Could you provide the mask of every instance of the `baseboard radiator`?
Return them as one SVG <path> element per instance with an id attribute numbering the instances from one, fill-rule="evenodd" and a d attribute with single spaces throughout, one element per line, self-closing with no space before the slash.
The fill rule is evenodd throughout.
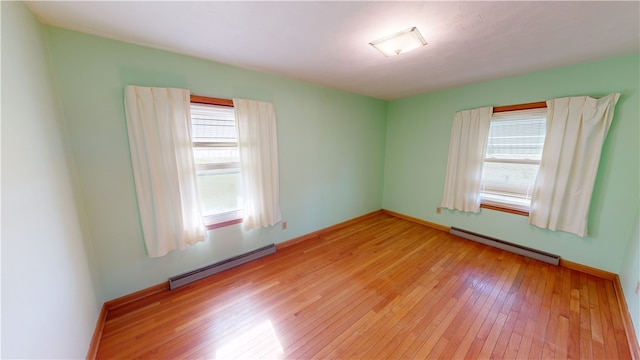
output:
<path id="1" fill-rule="evenodd" d="M 169 278 L 170 289 L 172 290 L 179 287 L 218 273 L 232 268 L 254 260 L 276 252 L 275 244 L 271 244 L 264 247 L 224 260 L 186 273 Z"/>
<path id="2" fill-rule="evenodd" d="M 479 234 L 453 227 L 451 227 L 450 232 L 453 235 L 494 247 L 514 253 L 531 258 L 557 266 L 560 260 L 560 256 L 530 248 L 489 237 Z"/>

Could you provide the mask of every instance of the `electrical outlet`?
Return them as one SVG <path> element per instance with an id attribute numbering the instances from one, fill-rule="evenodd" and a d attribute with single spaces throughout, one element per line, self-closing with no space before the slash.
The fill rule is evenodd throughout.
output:
<path id="1" fill-rule="evenodd" d="M 441 214 L 441 207 L 437 207 L 436 209 L 436 213 L 439 214 Z"/>
<path id="2" fill-rule="evenodd" d="M 284 221 L 282 223 L 282 229 L 285 230 L 287 229 L 287 223 L 288 222 Z"/>

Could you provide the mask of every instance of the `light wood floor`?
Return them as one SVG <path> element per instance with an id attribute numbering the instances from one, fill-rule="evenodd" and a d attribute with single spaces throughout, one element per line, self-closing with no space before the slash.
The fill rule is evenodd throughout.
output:
<path id="1" fill-rule="evenodd" d="M 626 359 L 631 358 L 612 282 L 572 270 L 553 266 L 452 236 L 447 233 L 380 213 L 372 218 L 280 250 L 275 254 L 176 290 L 164 292 L 114 310 L 108 314 L 97 355 L 97 359 L 254 358 L 320 358 L 324 359 L 445 358 L 449 359 L 530 358 Z"/>

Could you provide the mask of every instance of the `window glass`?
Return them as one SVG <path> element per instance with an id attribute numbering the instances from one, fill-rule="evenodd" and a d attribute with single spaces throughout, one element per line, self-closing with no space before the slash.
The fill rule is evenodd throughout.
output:
<path id="1" fill-rule="evenodd" d="M 524 211 L 529 210 L 531 192 L 538 172 L 546 131 L 546 109 L 532 109 L 506 112 L 494 114 L 491 121 L 487 146 L 483 167 L 481 193 L 482 203 Z"/>
<path id="2" fill-rule="evenodd" d="M 242 193 L 237 138 L 234 108 L 214 105 L 196 104 L 191 103 L 192 134 L 193 149 L 203 216 L 207 225 L 238 219 L 242 217 Z"/>

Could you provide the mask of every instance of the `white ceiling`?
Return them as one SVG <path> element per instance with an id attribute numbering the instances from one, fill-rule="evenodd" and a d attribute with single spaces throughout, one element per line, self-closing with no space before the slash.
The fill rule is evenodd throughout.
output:
<path id="1" fill-rule="evenodd" d="M 638 52 L 640 48 L 640 2 L 456 2 L 335 2 L 317 1 L 295 2 L 193 2 L 179 1 L 157 2 L 74 2 L 45 1 L 26 4 L 43 23 L 106 37 L 307 81 L 382 99 L 394 99 L 461 85 Z M 394 57 L 385 57 L 367 43 L 416 25 L 428 42 L 428 46 Z"/>

